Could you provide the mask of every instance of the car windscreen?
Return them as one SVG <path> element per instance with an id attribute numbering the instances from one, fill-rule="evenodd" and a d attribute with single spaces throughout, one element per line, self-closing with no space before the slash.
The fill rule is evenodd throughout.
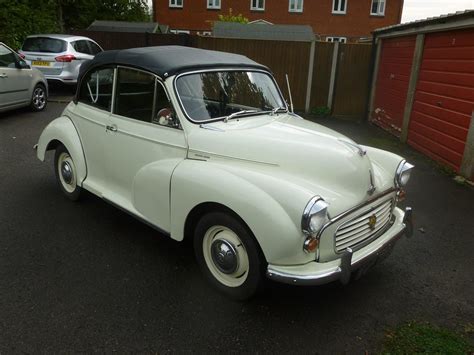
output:
<path id="1" fill-rule="evenodd" d="M 259 114 L 265 112 L 271 112 L 274 108 L 287 107 L 273 79 L 268 73 L 253 71 L 214 71 L 208 72 L 188 74 L 178 77 L 176 83 L 177 93 L 186 113 L 191 120 L 197 122 L 203 122 L 221 119 L 238 112 L 245 111 L 252 111 L 251 114 Z"/>
<path id="2" fill-rule="evenodd" d="M 22 51 L 31 52 L 58 53 L 63 52 L 67 49 L 67 42 L 63 40 L 45 37 L 34 37 L 30 38 L 27 38 L 24 42 L 22 47 Z"/>

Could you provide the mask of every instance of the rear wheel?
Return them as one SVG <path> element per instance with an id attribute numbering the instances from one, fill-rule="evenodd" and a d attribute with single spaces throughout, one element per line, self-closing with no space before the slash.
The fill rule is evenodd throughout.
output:
<path id="1" fill-rule="evenodd" d="M 209 281 L 222 292 L 233 299 L 242 300 L 249 298 L 262 289 L 264 277 L 264 269 L 265 261 L 262 255 L 258 244 L 245 225 L 239 220 L 230 214 L 218 212 L 205 215 L 198 223 L 195 231 L 194 246 L 196 257 L 201 269 Z"/>
<path id="2" fill-rule="evenodd" d="M 30 106 L 33 111 L 41 111 L 46 107 L 47 103 L 47 95 L 45 87 L 41 84 L 38 84 L 34 87 L 33 91 Z"/>
<path id="3" fill-rule="evenodd" d="M 55 173 L 58 184 L 63 193 L 71 200 L 75 201 L 79 199 L 82 189 L 78 184 L 76 167 L 72 158 L 66 148 L 62 144 L 57 147 L 55 154 L 54 165 L 55 169 Z"/>

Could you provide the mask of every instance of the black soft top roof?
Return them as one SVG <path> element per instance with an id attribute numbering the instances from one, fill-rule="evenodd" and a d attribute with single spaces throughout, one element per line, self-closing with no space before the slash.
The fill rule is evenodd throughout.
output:
<path id="1" fill-rule="evenodd" d="M 257 63 L 242 55 L 216 51 L 199 49 L 189 47 L 177 46 L 157 46 L 155 47 L 147 47 L 105 51 L 98 54 L 86 65 L 81 66 L 81 78 L 84 72 L 94 67 L 110 64 L 125 65 L 143 69 L 151 72 L 164 79 L 170 76 L 187 71 L 216 68 L 240 68 L 242 67 L 269 70 L 266 66 Z"/>

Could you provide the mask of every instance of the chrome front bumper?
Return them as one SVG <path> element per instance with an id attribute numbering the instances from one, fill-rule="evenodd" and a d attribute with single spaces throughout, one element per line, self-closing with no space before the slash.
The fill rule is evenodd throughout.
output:
<path id="1" fill-rule="evenodd" d="M 412 215 L 412 208 L 406 207 L 403 215 L 399 209 L 395 210 L 396 223 L 380 237 L 376 240 L 360 250 L 354 252 L 349 248 L 343 253 L 341 258 L 327 263 L 322 263 L 312 262 L 304 265 L 292 266 L 285 266 L 269 265 L 267 271 L 267 277 L 273 280 L 284 283 L 298 285 L 321 285 L 338 280 L 344 284 L 349 281 L 352 273 L 364 267 L 371 266 L 378 260 L 389 255 L 396 241 L 404 235 L 410 238 L 413 232 Z"/>

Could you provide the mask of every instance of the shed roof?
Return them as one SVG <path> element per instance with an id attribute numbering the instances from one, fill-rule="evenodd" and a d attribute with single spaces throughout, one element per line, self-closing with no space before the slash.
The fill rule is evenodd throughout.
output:
<path id="1" fill-rule="evenodd" d="M 135 22 L 119 21 L 115 21 L 95 20 L 86 30 L 95 31 L 122 32 L 134 32 L 143 33 L 148 32 L 153 33 L 157 32 L 159 25 L 155 22 Z"/>
<path id="2" fill-rule="evenodd" d="M 245 56 L 236 54 L 179 46 L 158 46 L 154 47 L 147 47 L 117 50 L 105 51 L 98 54 L 90 61 L 85 65 L 81 66 L 81 76 L 91 68 L 104 65 L 125 65 L 147 70 L 163 78 L 187 71 L 216 68 L 252 68 L 265 70 L 269 70 L 268 68 L 251 60 Z"/>
<path id="3" fill-rule="evenodd" d="M 415 21 L 379 28 L 372 32 L 377 36 L 388 33 L 405 32 L 411 30 L 414 32 L 418 31 L 421 32 L 425 29 L 429 29 L 432 27 L 437 26 L 437 28 L 444 27 L 447 29 L 454 27 L 458 24 L 465 27 L 470 27 L 474 26 L 474 10 L 467 10 L 463 11 L 459 11 L 455 13 L 443 15 Z"/>
<path id="4" fill-rule="evenodd" d="M 315 40 L 314 32 L 311 26 L 307 25 L 279 25 L 271 24 L 253 23 L 246 24 L 227 22 L 218 22 L 213 23 L 213 37 L 229 38 L 248 39 L 272 40 L 295 41 L 309 42 Z"/>

